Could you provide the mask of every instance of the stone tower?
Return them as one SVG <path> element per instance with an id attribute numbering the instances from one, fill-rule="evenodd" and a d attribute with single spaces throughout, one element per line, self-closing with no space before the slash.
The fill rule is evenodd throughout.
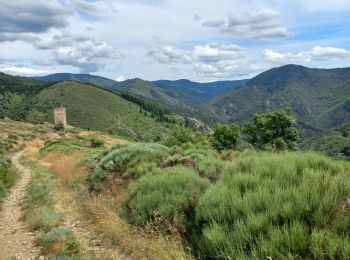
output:
<path id="1" fill-rule="evenodd" d="M 61 123 L 64 126 L 68 125 L 67 124 L 66 113 L 66 109 L 62 107 L 57 107 L 59 108 L 54 108 L 54 124 L 57 125 Z"/>

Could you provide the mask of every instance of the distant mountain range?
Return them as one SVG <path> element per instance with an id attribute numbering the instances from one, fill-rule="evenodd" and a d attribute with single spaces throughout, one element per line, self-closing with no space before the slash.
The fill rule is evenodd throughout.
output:
<path id="1" fill-rule="evenodd" d="M 221 81 L 205 83 L 194 82 L 189 80 L 184 79 L 172 81 L 170 80 L 146 81 L 138 78 L 118 82 L 104 77 L 94 75 L 84 74 L 57 73 L 41 77 L 35 77 L 35 79 L 51 81 L 74 80 L 93 84 L 107 88 L 120 91 L 126 91 L 142 95 L 149 98 L 155 99 L 163 103 L 170 105 L 181 105 L 190 107 L 199 106 L 215 97 L 223 94 L 227 91 L 241 86 L 247 82 L 247 80 L 225 81 Z"/>
<path id="2" fill-rule="evenodd" d="M 121 82 L 98 76 L 83 74 L 71 74 L 65 73 L 48 75 L 36 79 L 53 81 L 74 80 L 90 83 L 119 92 L 125 92 L 157 101 L 164 104 L 178 113 L 198 118 L 211 125 L 218 121 L 241 123 L 249 119 L 256 113 L 291 107 L 297 116 L 300 131 L 304 139 L 350 121 L 350 68 L 330 69 L 314 69 L 296 65 L 287 65 L 266 71 L 249 80 L 229 81 L 221 81 L 209 83 L 200 83 L 187 80 L 178 80 L 172 81 L 168 80 L 148 81 L 140 79 L 132 79 Z"/>

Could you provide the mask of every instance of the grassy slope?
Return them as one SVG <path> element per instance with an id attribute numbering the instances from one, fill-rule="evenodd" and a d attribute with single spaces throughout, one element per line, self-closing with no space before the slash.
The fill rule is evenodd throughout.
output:
<path id="1" fill-rule="evenodd" d="M 292 107 L 299 120 L 304 123 L 323 130 L 337 125 L 346 122 L 350 116 L 350 111 L 348 104 L 350 97 L 350 83 L 349 68 L 328 70 L 312 69 L 293 65 L 289 65 L 267 71 L 250 80 L 245 87 L 230 91 L 221 97 L 210 102 L 209 107 L 217 116 L 227 121 L 242 121 L 246 120 L 253 114 L 258 112 L 274 110 L 278 108 L 288 107 Z"/>
<path id="2" fill-rule="evenodd" d="M 149 140 L 154 138 L 158 134 L 166 133 L 168 130 L 165 125 L 158 122 L 151 118 L 139 113 L 139 107 L 136 105 L 123 99 L 117 95 L 107 91 L 88 85 L 75 82 L 60 82 L 40 92 L 38 96 L 40 101 L 53 100 L 57 103 L 67 108 L 67 116 L 69 124 L 89 129 L 101 131 L 109 131 L 117 134 L 123 137 L 130 138 L 139 138 L 145 140 Z M 52 123 L 53 115 L 49 112 L 48 117 Z"/>
<path id="3" fill-rule="evenodd" d="M 350 158 L 350 123 L 347 123 L 335 128 L 333 128 L 312 138 L 308 139 L 301 144 L 301 147 L 305 150 L 313 150 L 318 151 L 324 153 L 328 155 L 344 157 Z"/>

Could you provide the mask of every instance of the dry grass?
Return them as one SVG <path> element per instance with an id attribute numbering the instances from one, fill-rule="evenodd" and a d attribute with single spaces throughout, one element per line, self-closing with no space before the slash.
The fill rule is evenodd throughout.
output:
<path id="1" fill-rule="evenodd" d="M 114 145 L 123 144 L 127 144 L 128 142 L 128 141 L 111 136 L 104 134 L 92 131 L 83 131 L 79 133 L 79 137 L 80 136 L 87 139 L 92 138 L 96 138 L 102 141 L 108 147 L 110 147 Z"/>
<path id="2" fill-rule="evenodd" d="M 158 235 L 141 233 L 133 228 L 124 220 L 107 207 L 102 205 L 103 203 L 100 199 L 96 198 L 94 199 L 90 199 L 86 204 L 86 208 L 94 219 L 93 224 L 96 231 L 105 235 L 122 249 L 136 259 L 180 259 L 191 259 L 191 257 L 185 253 L 185 251 L 180 240 L 168 237 Z"/>
<path id="3" fill-rule="evenodd" d="M 49 153 L 42 158 L 49 166 L 49 171 L 53 173 L 55 177 L 61 185 L 68 185 L 76 182 L 77 181 L 82 179 L 86 175 L 86 170 L 84 166 L 78 164 L 80 157 L 80 152 L 71 152 L 73 153 L 65 154 Z"/>

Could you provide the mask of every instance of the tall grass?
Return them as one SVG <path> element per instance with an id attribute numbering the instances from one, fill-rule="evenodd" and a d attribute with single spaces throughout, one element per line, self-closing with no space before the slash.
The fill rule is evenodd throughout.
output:
<path id="1" fill-rule="evenodd" d="M 63 214 L 56 209 L 54 200 L 52 194 L 55 182 L 52 178 L 51 173 L 38 164 L 32 161 L 24 161 L 32 166 L 33 176 L 27 188 L 27 196 L 23 213 L 23 219 L 26 220 L 31 230 L 39 230 L 41 233 L 36 242 L 41 248 L 41 254 L 51 258 L 57 257 L 60 259 L 70 257 L 79 257 L 81 249 L 81 246 L 71 229 L 67 227 L 62 227 L 64 218 Z"/>
<path id="2" fill-rule="evenodd" d="M 6 196 L 8 189 L 13 186 L 18 176 L 17 172 L 12 168 L 11 163 L 10 161 L 5 159 L 0 156 L 0 207 L 1 205 L 2 199 Z"/>
<path id="3" fill-rule="evenodd" d="M 189 255 L 186 254 L 182 244 L 179 242 L 180 240 L 172 235 L 170 236 L 163 236 L 158 233 L 146 232 L 132 226 L 116 212 L 105 205 L 106 201 L 108 204 L 108 198 L 99 198 L 88 200 L 84 208 L 88 213 L 90 218 L 92 219 L 95 230 L 102 234 L 118 245 L 120 249 L 133 258 L 138 259 L 159 259 L 170 260 L 174 259 L 178 260 L 183 259 L 190 259 Z"/>

